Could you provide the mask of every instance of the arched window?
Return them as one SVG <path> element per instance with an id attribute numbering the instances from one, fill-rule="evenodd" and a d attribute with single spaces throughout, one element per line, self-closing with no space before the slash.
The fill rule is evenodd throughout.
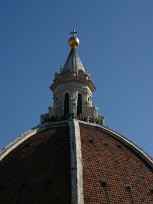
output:
<path id="1" fill-rule="evenodd" d="M 78 72 L 78 76 L 81 78 L 85 77 L 84 76 L 84 71 L 83 70 L 79 70 Z"/>
<path id="2" fill-rule="evenodd" d="M 82 96 L 79 92 L 78 96 L 77 107 L 77 115 L 82 114 Z"/>
<path id="3" fill-rule="evenodd" d="M 69 93 L 67 93 L 65 94 L 64 105 L 64 115 L 67 116 L 69 115 Z"/>

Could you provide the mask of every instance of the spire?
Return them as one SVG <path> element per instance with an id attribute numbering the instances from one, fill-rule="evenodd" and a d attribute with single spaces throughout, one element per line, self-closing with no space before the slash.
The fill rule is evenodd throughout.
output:
<path id="1" fill-rule="evenodd" d="M 85 71 L 85 70 L 82 63 L 77 51 L 75 48 L 72 48 L 70 52 L 63 68 L 63 69 L 72 71 L 76 70 L 74 71 L 79 71 L 80 69 L 84 71 Z"/>
<path id="2" fill-rule="evenodd" d="M 70 70 L 71 72 L 75 71 L 79 71 L 80 69 L 84 71 L 85 71 L 85 70 L 82 63 L 80 58 L 78 54 L 76 49 L 79 44 L 79 39 L 75 36 L 77 32 L 74 28 L 72 32 L 69 33 L 72 34 L 72 37 L 69 38 L 68 42 L 71 48 L 71 50 L 69 54 L 65 64 L 63 68 L 65 70 Z"/>

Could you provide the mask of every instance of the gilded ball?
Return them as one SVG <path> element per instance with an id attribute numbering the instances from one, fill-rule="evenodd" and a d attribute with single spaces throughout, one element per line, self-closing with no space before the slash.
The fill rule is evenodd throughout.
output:
<path id="1" fill-rule="evenodd" d="M 73 37 L 69 38 L 68 42 L 70 46 L 70 47 L 74 48 L 78 46 L 79 44 L 79 39 L 76 37 Z"/>

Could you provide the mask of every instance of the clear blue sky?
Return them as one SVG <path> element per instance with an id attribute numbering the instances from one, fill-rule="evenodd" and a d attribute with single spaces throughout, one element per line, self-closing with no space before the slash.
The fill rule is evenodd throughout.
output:
<path id="1" fill-rule="evenodd" d="M 141 147 L 153 157 L 153 0 L 84 0 L 73 1 L 67 0 L 63 1 L 39 0 L 0 0 L 0 149 L 5 146 L 25 131 L 39 124 L 40 115 L 47 112 L 49 107 L 52 103 L 52 94 L 49 87 L 53 80 L 55 71 L 59 71 L 59 67 L 64 64 L 69 53 L 70 49 L 67 43 L 69 37 L 69 33 L 74 27 L 78 32 L 78 36 L 80 40 L 80 45 L 78 48 L 78 52 L 83 63 L 89 70 L 92 73 L 93 81 L 97 89 L 94 94 L 94 105 L 100 108 L 99 113 L 105 116 L 105 125 L 124 135 Z"/>

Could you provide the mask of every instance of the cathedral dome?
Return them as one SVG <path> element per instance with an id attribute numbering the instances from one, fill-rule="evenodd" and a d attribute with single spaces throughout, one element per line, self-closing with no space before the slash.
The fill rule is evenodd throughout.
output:
<path id="1" fill-rule="evenodd" d="M 80 204 L 105 203 L 152 203 L 153 195 L 153 161 L 149 156 L 138 147 L 126 138 L 115 132 L 105 127 L 99 125 L 72 119 L 69 121 L 47 123 L 34 128 L 22 135 L 7 147 L 3 151 L 0 156 L 0 178 L 1 182 L 0 187 L 0 203 L 44 203 L 63 204 L 76 203 Z"/>
<path id="2" fill-rule="evenodd" d="M 53 92 L 53 98 L 54 104 L 49 107 L 49 112 L 41 115 L 41 124 L 29 130 L 20 136 L 1 151 L 0 156 L 0 203 L 4 204 L 25 203 L 77 204 L 97 204 L 101 203 L 110 204 L 153 204 L 153 162 L 152 158 L 136 145 L 125 137 L 104 125 L 104 116 L 98 115 L 98 108 L 92 105 L 92 92 L 96 89 L 87 70 L 85 70 L 77 53 L 76 47 L 72 47 L 64 67 L 60 69 L 60 73 L 55 73 L 55 79 L 50 87 Z M 73 38 L 75 38 L 76 31 L 72 30 Z"/>

